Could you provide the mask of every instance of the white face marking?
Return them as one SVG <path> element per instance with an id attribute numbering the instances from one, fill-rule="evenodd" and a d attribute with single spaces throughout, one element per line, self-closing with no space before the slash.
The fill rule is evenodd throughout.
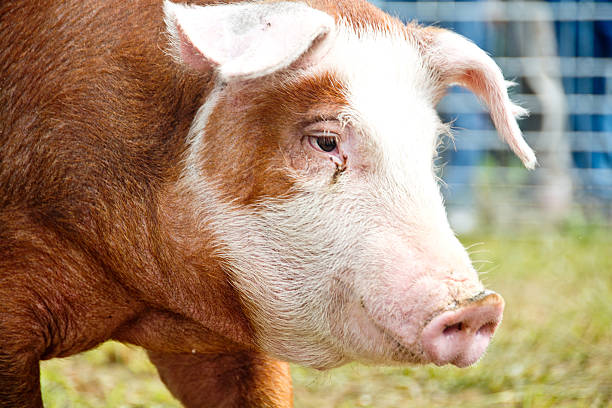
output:
<path id="1" fill-rule="evenodd" d="M 324 63 L 303 73 L 311 76 L 320 71 L 332 71 L 346 86 L 350 106 L 342 115 L 358 132 L 362 150 L 373 156 L 375 165 L 364 176 L 347 171 L 332 188 L 326 178 L 297 179 L 296 194 L 289 199 L 267 199 L 250 208 L 242 208 L 223 199 L 223 180 L 206 180 L 198 170 L 206 123 L 222 91 L 216 90 L 198 113 L 190 134 L 190 149 L 185 168 L 184 183 L 199 198 L 193 208 L 214 233 L 220 258 L 225 260 L 226 271 L 238 289 L 253 321 L 262 348 L 279 358 L 317 367 L 331 367 L 354 358 L 372 361 L 419 360 L 419 349 L 412 350 L 421 324 L 436 308 L 443 307 L 453 293 L 440 280 L 449 264 L 462 269 L 458 274 L 473 282 L 466 290 L 480 286 L 466 253 L 450 232 L 433 172 L 432 158 L 439 122 L 429 97 L 430 78 L 414 46 L 398 34 L 384 34 L 367 30 L 358 35 L 344 25 L 339 25 L 335 42 Z M 403 302 L 412 295 L 422 295 L 417 300 Z M 429 254 L 434 247 L 445 255 Z M 407 349 L 398 348 L 398 340 Z M 432 291 L 432 295 L 424 294 L 419 291 Z"/>
<path id="2" fill-rule="evenodd" d="M 203 149 L 204 137 L 204 131 L 209 118 L 218 102 L 222 89 L 222 84 L 217 83 L 211 92 L 206 101 L 197 112 L 188 134 L 187 141 L 189 148 L 188 155 L 185 161 L 185 166 L 182 177 L 186 184 L 191 186 L 200 184 L 203 176 L 200 170 L 200 160 Z"/>
<path id="3" fill-rule="evenodd" d="M 335 71 L 348 88 L 347 98 L 351 107 L 346 115 L 375 148 L 372 152 L 380 164 L 380 173 L 400 186 L 409 186 L 414 200 L 422 199 L 426 202 L 417 202 L 414 210 L 433 209 L 440 210 L 442 206 L 432 205 L 433 196 L 439 196 L 434 174 L 432 160 L 441 124 L 433 105 L 433 80 L 416 48 L 402 33 L 385 33 L 364 29 L 358 37 L 349 27 L 340 25 L 337 43 L 320 69 Z M 446 219 L 445 213 L 437 213 L 436 218 Z M 429 217 L 435 214 L 422 214 Z"/>

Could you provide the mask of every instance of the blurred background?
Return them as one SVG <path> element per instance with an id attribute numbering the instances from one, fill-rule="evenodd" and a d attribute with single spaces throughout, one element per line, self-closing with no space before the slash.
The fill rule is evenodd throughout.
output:
<path id="1" fill-rule="evenodd" d="M 453 122 L 454 142 L 447 140 L 439 161 L 450 221 L 468 250 L 486 286 L 501 293 L 507 302 L 504 320 L 484 358 L 476 366 L 465 369 L 450 367 L 370 367 L 352 364 L 323 373 L 292 365 L 296 408 L 365 407 L 612 407 L 612 3 L 605 1 L 371 1 L 378 6 L 401 19 L 450 28 L 466 36 L 492 55 L 507 77 L 518 84 L 510 90 L 513 98 L 532 113 L 520 122 L 529 143 L 536 151 L 541 165 L 534 171 L 527 171 L 499 139 L 485 110 L 473 95 L 461 89 L 453 89 L 438 107 L 444 120 Z M 108 342 L 98 349 L 66 359 L 55 359 L 41 364 L 43 398 L 47 407 L 179 407 L 158 378 L 155 370 L 141 349 Z"/>
<path id="2" fill-rule="evenodd" d="M 540 164 L 535 172 L 523 172 L 518 161 L 499 140 L 488 115 L 474 95 L 460 89 L 453 89 L 439 105 L 440 116 L 454 124 L 455 142 L 448 141 L 441 158 L 442 176 L 446 183 L 443 188 L 452 225 L 459 233 L 470 232 L 480 227 L 554 224 L 570 223 L 612 226 L 612 4 L 608 1 L 493 1 L 371 1 L 378 6 L 405 21 L 413 21 L 449 28 L 469 38 L 493 57 L 507 78 L 518 84 L 510 90 L 514 100 L 532 112 L 528 118 L 521 121 L 521 126 L 530 145 L 536 150 Z"/>

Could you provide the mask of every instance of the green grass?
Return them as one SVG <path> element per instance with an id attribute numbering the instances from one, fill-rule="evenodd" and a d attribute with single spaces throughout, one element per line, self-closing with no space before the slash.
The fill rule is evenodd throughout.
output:
<path id="1" fill-rule="evenodd" d="M 296 366 L 292 367 L 296 408 L 355 407 L 612 407 L 612 234 L 608 231 L 571 230 L 563 233 L 521 234 L 517 236 L 475 236 L 462 239 L 466 246 L 482 242 L 470 249 L 488 287 L 502 293 L 507 303 L 504 321 L 484 358 L 477 366 L 465 369 L 450 367 L 405 367 L 381 368 L 352 364 L 322 373 Z M 107 343 L 96 350 L 66 359 L 48 361 L 41 364 L 43 399 L 48 407 L 179 407 L 158 379 L 154 368 L 141 350 L 114 343 Z"/>

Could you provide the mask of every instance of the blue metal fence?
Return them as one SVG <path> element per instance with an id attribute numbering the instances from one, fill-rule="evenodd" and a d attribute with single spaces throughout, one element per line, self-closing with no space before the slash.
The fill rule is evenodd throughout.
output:
<path id="1" fill-rule="evenodd" d="M 536 171 L 528 173 L 520 169 L 498 138 L 483 107 L 473 95 L 461 90 L 452 90 L 437 108 L 444 119 L 454 121 L 455 139 L 442 158 L 447 164 L 441 172 L 446 184 L 444 189 L 451 221 L 458 230 L 468 230 L 483 222 L 492 222 L 496 224 L 554 222 L 571 219 L 612 226 L 612 3 L 607 1 L 371 1 L 376 5 L 405 21 L 415 20 L 452 29 L 469 38 L 492 55 L 507 77 L 519 84 L 512 90 L 513 98 L 531 111 L 530 117 L 520 122 L 526 137 L 538 154 L 541 165 Z"/>

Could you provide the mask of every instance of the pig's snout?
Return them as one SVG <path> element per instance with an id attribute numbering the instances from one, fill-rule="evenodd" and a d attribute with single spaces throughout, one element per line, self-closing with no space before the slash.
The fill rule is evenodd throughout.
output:
<path id="1" fill-rule="evenodd" d="M 498 294 L 491 291 L 485 291 L 462 304 L 459 308 L 441 313 L 428 323 L 422 331 L 422 345 L 430 359 L 435 365 L 453 364 L 459 367 L 466 367 L 476 362 L 482 355 L 486 349 L 497 327 L 501 323 L 504 306 L 504 299 Z"/>

